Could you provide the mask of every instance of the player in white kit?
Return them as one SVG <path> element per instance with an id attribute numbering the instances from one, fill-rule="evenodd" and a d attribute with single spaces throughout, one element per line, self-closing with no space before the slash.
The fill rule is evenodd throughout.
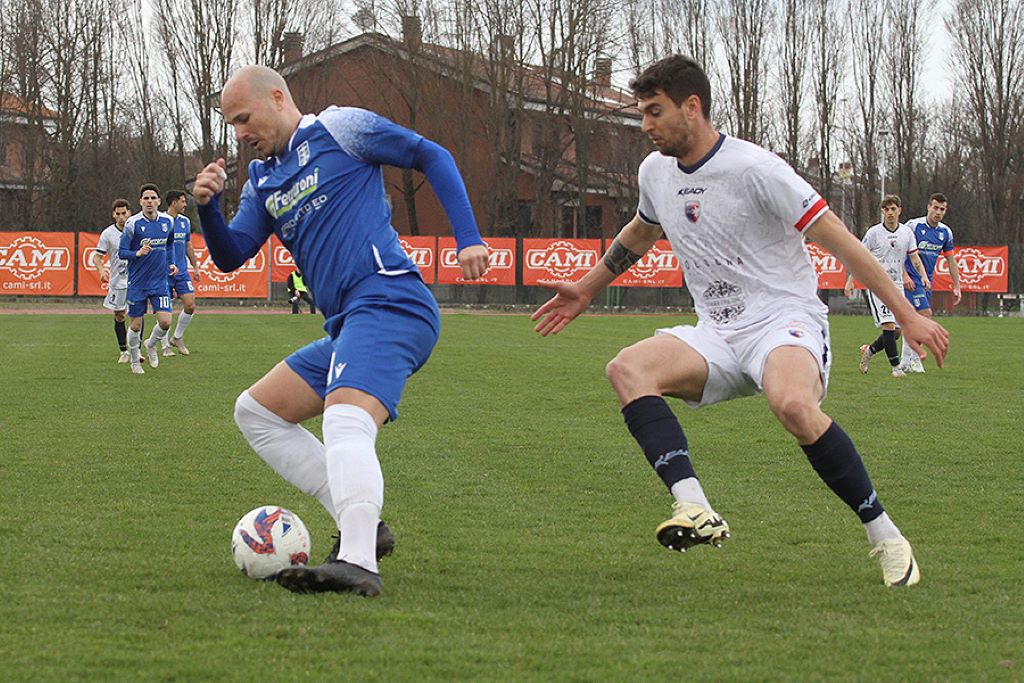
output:
<path id="1" fill-rule="evenodd" d="M 904 262 L 909 260 L 922 279 L 925 289 L 930 289 L 930 282 L 918 253 L 914 235 L 908 227 L 898 222 L 902 210 L 901 199 L 896 195 L 891 194 L 884 197 L 880 206 L 883 216 L 883 222 L 868 229 L 861 241 L 880 263 L 897 288 L 905 288 L 911 281 L 905 270 Z M 866 295 L 876 328 L 881 328 L 882 332 L 872 343 L 862 345 L 859 350 L 860 356 L 859 369 L 862 374 L 868 373 L 871 357 L 884 349 L 892 368 L 892 377 L 901 377 L 906 374 L 900 366 L 900 358 L 896 341 L 899 336 L 899 330 L 893 313 L 878 296 L 866 289 Z M 847 298 L 853 297 L 854 279 L 851 274 L 847 280 L 844 291 Z"/>
<path id="2" fill-rule="evenodd" d="M 113 201 L 111 210 L 114 222 L 101 233 L 96 249 L 92 254 L 91 265 L 99 273 L 101 282 L 107 285 L 108 291 L 103 303 L 104 307 L 113 311 L 115 334 L 120 352 L 118 363 L 128 363 L 130 358 L 127 343 L 126 315 L 127 307 L 127 261 L 119 257 L 119 244 L 125 223 L 131 214 L 130 203 L 125 199 L 120 198 Z M 108 266 L 103 264 L 103 255 L 108 257 Z"/>
<path id="3" fill-rule="evenodd" d="M 666 329 L 621 351 L 607 366 L 607 375 L 617 393 L 628 428 L 675 499 L 674 515 L 656 528 L 656 537 L 668 549 L 681 551 L 698 544 L 720 545 L 729 535 L 729 525 L 710 505 L 691 465 L 688 441 L 663 396 L 679 397 L 694 408 L 762 391 L 779 422 L 795 437 L 818 475 L 858 516 L 865 527 L 874 557 L 880 559 L 885 585 L 911 585 L 921 576 L 910 545 L 883 509 L 852 440 L 819 408 L 826 391 L 830 361 L 827 309 L 816 297 L 816 277 L 802 240 L 809 237 L 836 256 L 894 312 L 912 346 L 928 345 L 941 363 L 948 346 L 948 334 L 941 326 L 915 313 L 874 258 L 829 209 L 825 201 L 780 158 L 752 144 L 720 134 L 710 122 L 710 83 L 700 66 L 691 59 L 674 55 L 650 66 L 631 85 L 643 117 L 642 127 L 659 150 L 646 158 L 639 169 L 640 200 L 637 214 L 621 231 L 601 261 L 578 282 L 552 285 L 557 294 L 534 313 L 539 334 L 557 333 L 585 310 L 594 295 L 640 259 L 665 232 L 681 262 L 698 316 L 698 325 Z"/>

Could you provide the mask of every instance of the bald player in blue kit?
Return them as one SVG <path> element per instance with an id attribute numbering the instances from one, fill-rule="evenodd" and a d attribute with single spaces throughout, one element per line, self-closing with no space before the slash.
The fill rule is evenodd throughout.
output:
<path id="1" fill-rule="evenodd" d="M 324 315 L 327 335 L 287 357 L 236 399 L 235 421 L 254 450 L 280 475 L 301 490 L 316 497 L 336 522 L 340 541 L 322 566 L 283 569 L 275 578 L 280 585 L 295 592 L 352 592 L 372 598 L 382 589 L 377 560 L 389 553 L 395 541 L 379 517 L 383 501 L 383 477 L 375 450 L 376 433 L 385 422 L 398 418 L 397 408 L 406 380 L 427 361 L 441 329 L 438 307 L 415 266 L 399 245 L 386 197 L 381 165 L 409 168 L 423 172 L 452 222 L 463 278 L 475 281 L 487 271 L 488 259 L 461 176 L 446 149 L 378 115 L 362 109 L 330 107 L 317 115 L 300 113 L 281 75 L 260 65 L 239 69 L 222 88 L 221 109 L 239 141 L 255 147 L 267 160 L 250 162 L 237 214 L 227 226 L 217 201 L 226 179 L 223 158 L 206 166 L 197 176 L 193 190 L 209 252 L 220 270 L 233 271 L 254 255 L 273 232 L 291 252 Z M 323 413 L 323 444 L 298 423 Z"/>

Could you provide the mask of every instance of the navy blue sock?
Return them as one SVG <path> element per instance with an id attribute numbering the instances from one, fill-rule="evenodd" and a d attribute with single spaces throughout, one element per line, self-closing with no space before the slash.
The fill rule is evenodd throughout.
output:
<path id="1" fill-rule="evenodd" d="M 876 354 L 880 352 L 885 348 L 884 343 L 884 330 L 882 335 L 881 333 L 871 344 L 869 348 L 871 349 L 872 354 Z"/>
<path id="2" fill-rule="evenodd" d="M 658 396 L 644 396 L 633 401 L 621 409 L 629 430 L 641 447 L 650 464 L 669 489 L 680 480 L 696 476 L 689 456 L 687 440 L 676 417 L 662 397 Z"/>
<path id="3" fill-rule="evenodd" d="M 885 350 L 889 361 L 892 367 L 896 367 L 900 363 L 899 353 L 896 342 L 896 330 L 882 330 L 882 336 Z"/>
<path id="4" fill-rule="evenodd" d="M 855 512 L 864 524 L 881 515 L 884 510 L 877 496 L 864 465 L 852 441 L 839 425 L 833 421 L 824 434 L 813 444 L 801 446 L 812 466 L 821 479 Z"/>
<path id="5" fill-rule="evenodd" d="M 124 351 L 127 350 L 127 333 L 125 321 L 115 321 L 114 323 L 115 333 L 120 351 Z"/>

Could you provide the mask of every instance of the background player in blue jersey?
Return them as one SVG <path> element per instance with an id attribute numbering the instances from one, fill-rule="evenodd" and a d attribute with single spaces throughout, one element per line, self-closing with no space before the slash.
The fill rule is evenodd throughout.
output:
<path id="1" fill-rule="evenodd" d="M 119 256 L 128 262 L 128 278 L 127 297 L 129 324 L 128 342 L 132 373 L 143 374 L 140 355 L 142 323 L 148 304 L 152 305 L 158 324 L 151 340 L 146 342 L 147 357 L 151 367 L 156 368 L 159 362 L 156 346 L 168 332 L 171 318 L 171 306 L 167 277 L 177 274 L 169 244 L 173 229 L 173 221 L 167 214 L 159 212 L 160 198 L 158 186 L 147 183 L 140 188 L 140 204 L 142 211 L 132 216 L 126 221 L 119 245 Z"/>
<path id="2" fill-rule="evenodd" d="M 928 277 L 934 286 L 934 273 L 940 256 L 946 259 L 952 282 L 954 304 L 959 304 L 961 297 L 961 289 L 958 266 L 953 255 L 953 235 L 951 229 L 942 222 L 948 210 L 948 199 L 943 193 L 935 193 L 930 196 L 926 216 L 910 220 L 905 224 L 913 232 L 919 255 Z M 928 288 L 908 258 L 903 267 L 909 274 L 913 288 L 905 291 L 906 297 L 919 313 L 927 317 L 932 317 L 931 298 L 934 287 Z M 905 338 L 903 343 L 901 368 L 906 372 L 925 372 L 920 356 L 910 347 Z"/>
<path id="3" fill-rule="evenodd" d="M 367 110 L 332 107 L 315 116 L 300 113 L 281 75 L 266 67 L 250 66 L 235 72 L 222 89 L 221 110 L 240 142 L 251 145 L 268 159 L 250 163 L 237 214 L 228 226 L 220 214 L 218 197 L 226 178 L 223 158 L 206 166 L 197 176 L 193 191 L 210 254 L 220 270 L 233 271 L 254 254 L 273 232 L 289 248 L 326 319 L 327 336 L 292 354 L 237 398 L 234 419 L 253 449 L 278 473 L 301 490 L 316 497 L 335 520 L 341 539 L 323 566 L 284 569 L 276 578 L 281 585 L 296 592 L 340 591 L 375 597 L 381 590 L 377 559 L 390 552 L 394 540 L 380 520 L 384 482 L 374 446 L 379 427 L 397 417 L 397 406 L 407 379 L 426 362 L 438 337 L 440 320 L 436 302 L 397 240 L 384 188 L 381 165 L 417 169 L 425 174 L 453 225 L 462 273 L 467 280 L 478 279 L 488 268 L 488 253 L 478 231 L 463 181 L 450 154 L 442 147 Z M 298 423 L 323 413 L 323 444 Z"/>
<path id="4" fill-rule="evenodd" d="M 184 356 L 188 356 L 190 352 L 183 342 L 183 337 L 195 313 L 195 290 L 193 282 L 198 282 L 201 276 L 191 239 L 191 222 L 183 213 L 187 205 L 187 196 L 183 190 L 171 190 L 166 193 L 164 201 L 168 214 L 174 222 L 173 243 L 173 261 L 178 270 L 177 274 L 169 279 L 170 297 L 181 299 L 183 311 L 179 314 L 173 335 L 164 335 L 163 342 L 163 356 L 174 356 L 173 346 Z"/>

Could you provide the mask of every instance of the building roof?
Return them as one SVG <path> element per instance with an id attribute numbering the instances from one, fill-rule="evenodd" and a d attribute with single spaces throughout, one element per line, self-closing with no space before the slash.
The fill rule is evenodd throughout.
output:
<path id="1" fill-rule="evenodd" d="M 277 70 L 286 78 L 314 66 L 327 62 L 364 47 L 376 49 L 406 60 L 417 58 L 424 66 L 453 79 L 462 80 L 465 67 L 469 66 L 474 88 L 490 93 L 492 87 L 487 68 L 493 62 L 483 54 L 423 42 L 414 53 L 405 43 L 379 33 L 367 32 L 285 64 Z M 586 109 L 591 115 L 612 118 L 625 125 L 639 127 L 640 117 L 634 96 L 611 85 L 605 85 L 590 79 L 583 94 Z M 567 88 L 562 79 L 545 67 L 528 64 L 514 64 L 515 68 L 522 68 L 522 91 L 517 93 L 523 98 L 524 109 L 546 110 L 549 102 L 559 102 Z"/>
<path id="2" fill-rule="evenodd" d="M 44 106 L 34 106 L 26 102 L 21 98 L 11 93 L 5 92 L 0 92 L 0 115 L 20 117 L 26 117 L 30 115 L 37 115 L 45 119 L 57 119 L 59 115 L 56 111 L 50 109 Z"/>

